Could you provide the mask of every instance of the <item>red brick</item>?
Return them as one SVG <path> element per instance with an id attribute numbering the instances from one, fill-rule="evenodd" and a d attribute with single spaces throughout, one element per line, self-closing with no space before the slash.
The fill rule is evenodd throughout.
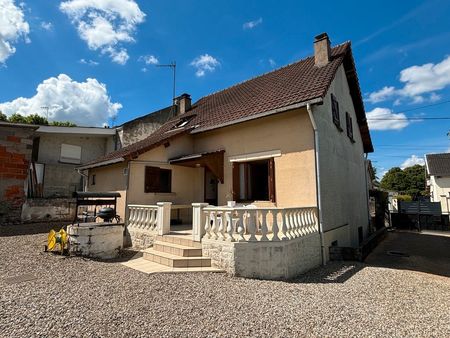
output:
<path id="1" fill-rule="evenodd" d="M 7 136 L 7 141 L 18 143 L 20 143 L 21 140 L 22 139 L 16 136 Z"/>

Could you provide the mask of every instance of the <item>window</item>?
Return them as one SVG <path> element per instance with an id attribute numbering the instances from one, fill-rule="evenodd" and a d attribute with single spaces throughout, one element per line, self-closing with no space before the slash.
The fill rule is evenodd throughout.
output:
<path id="1" fill-rule="evenodd" d="M 91 177 L 91 185 L 95 185 L 96 183 L 96 176 L 94 173 Z"/>
<path id="2" fill-rule="evenodd" d="M 235 200 L 240 202 L 245 201 L 252 201 L 259 200 L 275 202 L 275 188 L 274 165 L 274 161 L 272 157 L 271 159 L 248 162 L 233 162 L 233 196 Z"/>
<path id="3" fill-rule="evenodd" d="M 153 193 L 157 192 L 166 193 L 171 193 L 171 181 L 172 171 L 168 169 L 162 169 L 162 168 L 146 166 L 145 169 L 145 185 L 144 189 L 145 193 Z"/>
<path id="4" fill-rule="evenodd" d="M 337 127 L 341 132 L 342 130 L 342 129 L 340 125 L 340 121 L 339 104 L 334 94 L 331 94 L 332 115 L 333 121 L 333 122 Z"/>
<path id="5" fill-rule="evenodd" d="M 353 129 L 352 118 L 348 112 L 346 112 L 346 121 L 347 135 L 350 139 L 353 143 L 354 142 L 353 133 Z"/>
<path id="6" fill-rule="evenodd" d="M 180 128 L 184 127 L 185 126 L 192 120 L 194 116 L 190 116 L 186 117 L 183 117 L 177 122 L 173 128 L 173 129 Z"/>
<path id="7" fill-rule="evenodd" d="M 79 164 L 81 163 L 81 147 L 79 146 L 65 144 L 61 144 L 60 162 L 64 163 Z"/>

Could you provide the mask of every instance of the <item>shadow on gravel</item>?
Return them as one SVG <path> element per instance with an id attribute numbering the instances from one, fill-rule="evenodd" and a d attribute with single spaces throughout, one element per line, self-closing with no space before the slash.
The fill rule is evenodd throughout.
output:
<path id="1" fill-rule="evenodd" d="M 44 233 L 48 233 L 51 229 L 58 230 L 62 228 L 62 227 L 66 228 L 66 226 L 71 222 L 48 222 L 44 223 L 28 223 L 12 225 L 5 226 L 0 224 L 0 237 L 6 237 L 27 235 L 31 235 Z"/>
<path id="2" fill-rule="evenodd" d="M 367 266 L 381 267 L 394 269 L 409 270 L 433 274 L 446 277 L 450 277 L 450 237 L 443 236 L 436 233 L 435 235 L 415 232 L 405 232 L 400 231 L 396 232 L 391 232 L 365 260 Z"/>
<path id="3" fill-rule="evenodd" d="M 292 280 L 286 281 L 289 283 L 311 283 L 315 284 L 320 283 L 324 284 L 335 283 L 343 283 L 351 278 L 365 267 L 365 265 L 359 262 L 353 262 L 346 261 L 342 262 L 331 262 L 324 266 L 310 271 Z"/>

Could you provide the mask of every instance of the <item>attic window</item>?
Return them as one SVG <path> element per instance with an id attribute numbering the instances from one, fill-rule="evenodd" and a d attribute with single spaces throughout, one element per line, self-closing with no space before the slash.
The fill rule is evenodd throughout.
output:
<path id="1" fill-rule="evenodd" d="M 340 119 L 339 104 L 334 94 L 331 94 L 331 99 L 332 113 L 333 123 L 335 124 L 339 131 L 342 131 L 342 129 L 340 125 Z"/>
<path id="2" fill-rule="evenodd" d="M 173 129 L 180 128 L 184 127 L 185 126 L 191 121 L 194 116 L 190 116 L 188 117 L 184 117 L 179 120 L 181 121 L 179 121 L 174 125 Z"/>
<path id="3" fill-rule="evenodd" d="M 346 121 L 347 135 L 349 138 L 353 143 L 355 142 L 353 136 L 353 127 L 352 118 L 348 112 L 346 112 Z"/>

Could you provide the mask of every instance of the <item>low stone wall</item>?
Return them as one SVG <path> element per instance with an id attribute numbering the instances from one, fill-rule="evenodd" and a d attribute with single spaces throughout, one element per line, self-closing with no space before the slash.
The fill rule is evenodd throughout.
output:
<path id="1" fill-rule="evenodd" d="M 29 198 L 23 203 L 21 216 L 22 222 L 31 222 L 54 221 L 73 221 L 75 214 L 75 199 L 71 198 Z"/>
<path id="2" fill-rule="evenodd" d="M 153 241 L 154 243 L 157 233 L 153 231 L 144 230 L 131 227 L 132 228 L 127 228 L 124 240 L 124 245 L 127 247 L 131 247 L 140 250 L 148 248 L 153 246 Z"/>
<path id="3" fill-rule="evenodd" d="M 203 254 L 210 257 L 214 265 L 225 270 L 232 275 L 243 277 L 280 280 L 290 279 L 321 265 L 321 252 L 320 237 L 319 233 L 312 234 L 286 241 L 248 242 L 228 242 L 206 239 L 202 239 L 202 244 Z"/>

